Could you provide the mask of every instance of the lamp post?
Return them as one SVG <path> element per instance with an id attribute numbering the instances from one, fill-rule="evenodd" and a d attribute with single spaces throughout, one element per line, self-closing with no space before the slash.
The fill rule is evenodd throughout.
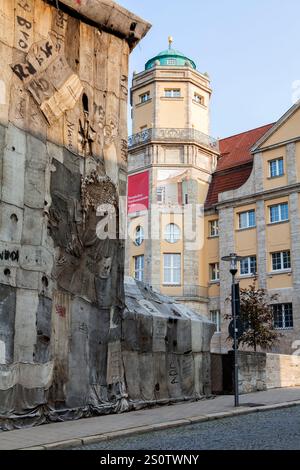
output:
<path id="1" fill-rule="evenodd" d="M 236 308 L 236 298 L 235 281 L 235 277 L 237 273 L 237 262 L 243 258 L 232 252 L 229 256 L 222 257 L 222 261 L 226 261 L 230 262 L 230 272 L 232 276 L 232 315 L 233 319 L 234 341 L 234 385 L 235 407 L 239 407 L 239 397 L 238 374 L 239 370 L 238 365 L 238 336 Z"/>

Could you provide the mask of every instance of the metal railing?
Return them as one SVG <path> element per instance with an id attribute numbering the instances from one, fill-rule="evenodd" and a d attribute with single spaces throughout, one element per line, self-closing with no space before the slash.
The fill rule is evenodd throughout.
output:
<path id="1" fill-rule="evenodd" d="M 219 151 L 219 142 L 214 138 L 203 133 L 202 132 L 192 128 L 183 129 L 171 128 L 151 128 L 143 130 L 142 132 L 133 135 L 128 138 L 128 145 L 129 149 L 154 141 L 163 142 L 183 142 L 181 141 L 195 142 L 205 146 L 211 148 L 215 151 Z"/>

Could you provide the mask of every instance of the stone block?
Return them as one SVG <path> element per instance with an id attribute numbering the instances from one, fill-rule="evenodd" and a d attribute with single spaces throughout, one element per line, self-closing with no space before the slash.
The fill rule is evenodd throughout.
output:
<path id="1" fill-rule="evenodd" d="M 39 281 L 40 273 L 38 272 L 25 270 L 21 268 L 18 268 L 17 271 L 16 275 L 16 279 L 17 287 L 24 289 L 29 289 L 38 290 L 39 286 Z"/>
<path id="2" fill-rule="evenodd" d="M 34 351 L 36 340 L 36 323 L 39 300 L 37 291 L 20 289 L 17 289 L 16 302 L 15 334 L 14 343 L 14 362 L 34 362 Z"/>
<path id="3" fill-rule="evenodd" d="M 13 205 L 22 208 L 24 203 L 24 188 L 25 156 L 12 150 L 5 150 L 3 158 L 2 189 L 2 201 Z"/>
<path id="4" fill-rule="evenodd" d="M 17 269 L 16 267 L 2 268 L 1 266 L 0 271 L 0 284 L 8 285 L 14 287 L 16 287 L 17 283 L 16 282 L 16 277 Z"/>
<path id="5" fill-rule="evenodd" d="M 41 171 L 45 171 L 48 160 L 49 159 L 46 144 L 40 140 L 29 134 L 27 134 L 27 140 L 26 163 L 26 167 L 32 168 L 32 169 Z"/>
<path id="6" fill-rule="evenodd" d="M 9 364 L 13 362 L 14 356 L 14 346 L 15 324 L 16 291 L 14 287 L 3 285 L 2 286 L 0 282 L 0 341 L 2 345 L 1 350 L 2 348 L 0 363 L 5 364 Z"/>
<path id="7" fill-rule="evenodd" d="M 50 275 L 52 271 L 53 263 L 53 256 L 46 248 L 28 245 L 24 245 L 21 250 L 20 259 L 20 264 L 21 268 L 31 271 L 38 271 Z"/>
<path id="8" fill-rule="evenodd" d="M 0 203 L 0 240 L 4 242 L 20 243 L 21 239 L 22 230 L 23 222 L 23 211 L 21 208 L 4 203 Z"/>
<path id="9" fill-rule="evenodd" d="M 9 124 L 7 129 L 6 136 L 6 150 L 11 151 L 21 155 L 25 155 L 26 153 L 26 134 L 25 132 L 10 124 Z"/>
<path id="10" fill-rule="evenodd" d="M 25 172 L 24 189 L 25 193 L 24 194 L 24 204 L 31 208 L 43 209 L 45 205 L 45 172 L 27 166 Z"/>
<path id="11" fill-rule="evenodd" d="M 41 245 L 43 226 L 45 222 L 43 212 L 41 209 L 32 209 L 28 207 L 24 207 L 24 219 L 22 235 L 22 244 L 27 245 L 37 245 L 37 246 Z"/>

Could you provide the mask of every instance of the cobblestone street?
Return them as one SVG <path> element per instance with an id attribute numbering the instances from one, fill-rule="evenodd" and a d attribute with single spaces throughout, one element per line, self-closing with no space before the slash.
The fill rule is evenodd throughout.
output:
<path id="1" fill-rule="evenodd" d="M 158 432 L 149 433 L 122 439 L 81 447 L 80 450 L 234 450 L 300 450 L 300 407 L 289 408 L 289 409 L 259 413 L 244 416 L 229 418 Z"/>

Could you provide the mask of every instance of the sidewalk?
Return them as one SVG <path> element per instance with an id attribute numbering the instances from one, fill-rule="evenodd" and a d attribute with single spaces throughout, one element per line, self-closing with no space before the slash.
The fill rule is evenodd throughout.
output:
<path id="1" fill-rule="evenodd" d="M 40 450 L 68 448 L 118 437 L 172 427 L 191 424 L 198 422 L 232 416 L 238 414 L 245 414 L 278 408 L 300 405 L 300 388 L 284 388 L 242 395 L 240 399 L 241 407 L 236 409 L 233 405 L 234 400 L 233 396 L 221 396 L 211 399 L 190 403 L 186 403 L 149 409 L 118 415 L 111 415 L 66 422 L 49 424 L 31 428 L 4 432 L 0 432 L 0 450 L 8 450 L 27 449 Z"/>

